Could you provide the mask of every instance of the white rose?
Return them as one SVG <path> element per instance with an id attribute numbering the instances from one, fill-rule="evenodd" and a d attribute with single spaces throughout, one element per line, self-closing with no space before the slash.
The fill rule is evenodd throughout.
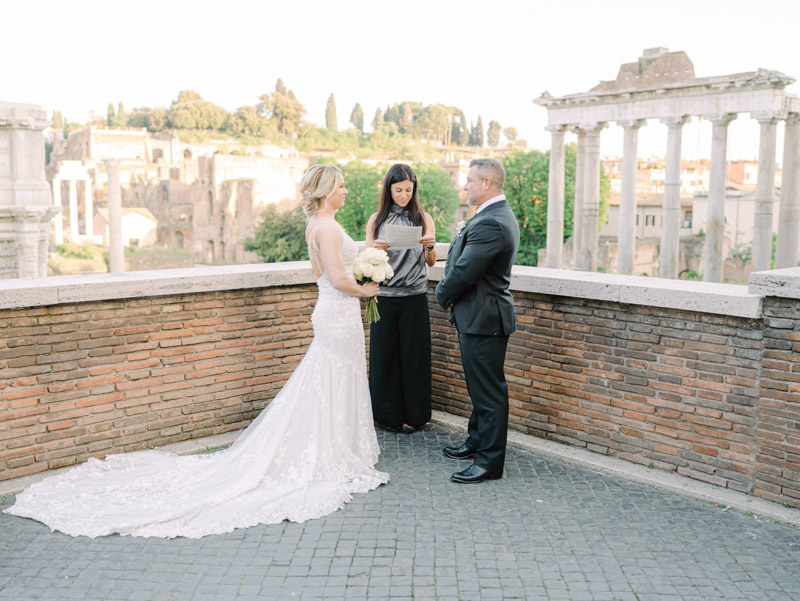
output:
<path id="1" fill-rule="evenodd" d="M 371 247 L 364 250 L 364 258 L 370 262 L 374 263 L 388 257 L 383 250 Z"/>
<path id="2" fill-rule="evenodd" d="M 386 274 L 383 268 L 379 267 L 375 267 L 372 273 L 372 280 L 375 282 L 382 282 L 386 280 Z"/>
<path id="3" fill-rule="evenodd" d="M 369 262 L 365 262 L 364 264 L 360 266 L 361 275 L 368 278 L 372 276 L 374 272 L 375 267 Z"/>

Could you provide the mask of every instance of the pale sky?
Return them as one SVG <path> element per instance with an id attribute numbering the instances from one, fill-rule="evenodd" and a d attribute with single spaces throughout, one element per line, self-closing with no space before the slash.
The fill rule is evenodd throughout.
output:
<path id="1" fill-rule="evenodd" d="M 4 2 L 0 12 L 0 57 L 0 101 L 34 103 L 51 112 L 56 108 L 72 121 L 86 121 L 92 112 L 105 117 L 107 104 L 122 101 L 126 109 L 160 106 L 168 108 L 181 89 L 192 89 L 228 110 L 256 103 L 259 95 L 273 91 L 279 76 L 307 109 L 306 119 L 323 126 L 327 97 L 334 93 L 340 128 L 346 127 L 355 102 L 361 103 L 368 124 L 377 109 L 404 100 L 460 106 L 469 121 L 481 116 L 485 127 L 491 119 L 516 128 L 531 148 L 547 149 L 546 110 L 532 103 L 545 89 L 555 96 L 586 91 L 602 80 L 615 79 L 620 64 L 637 60 L 645 48 L 660 46 L 687 52 L 699 78 L 768 68 L 800 79 L 800 3 L 796 0 L 728 1 L 554 0 L 548 2 L 517 0 L 473 1 L 401 0 L 279 1 L 140 0 L 127 3 L 89 0 Z M 758 152 L 758 124 L 743 114 L 730 126 L 728 159 L 755 158 Z M 691 123 L 684 128 L 684 158 L 707 157 L 710 152 L 710 125 Z M 639 156 L 665 155 L 666 127 L 652 121 L 640 131 Z M 602 135 L 602 155 L 622 154 L 622 129 L 611 125 Z M 800 96 L 800 86 L 795 82 L 787 91 Z M 778 162 L 782 151 L 782 124 L 779 128 Z"/>

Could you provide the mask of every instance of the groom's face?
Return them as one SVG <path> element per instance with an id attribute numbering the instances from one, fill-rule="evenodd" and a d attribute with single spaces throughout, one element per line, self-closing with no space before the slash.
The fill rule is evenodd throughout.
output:
<path id="1" fill-rule="evenodd" d="M 490 186 L 491 182 L 488 178 L 481 179 L 478 173 L 478 166 L 473 166 L 469 168 L 464 188 L 467 193 L 467 199 L 468 203 L 474 206 L 480 206 L 486 198 L 486 193 Z"/>

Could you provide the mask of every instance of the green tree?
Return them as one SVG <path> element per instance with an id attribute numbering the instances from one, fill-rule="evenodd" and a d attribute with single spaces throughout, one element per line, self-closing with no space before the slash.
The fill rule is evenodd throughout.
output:
<path id="1" fill-rule="evenodd" d="M 335 102 L 333 93 L 332 92 L 327 101 L 325 117 L 326 125 L 327 129 L 334 132 L 338 131 L 337 119 Z"/>
<path id="2" fill-rule="evenodd" d="M 286 88 L 281 79 L 277 80 L 275 92 L 259 96 L 259 102 L 256 107 L 261 115 L 271 121 L 277 131 L 283 135 L 291 135 L 297 133 L 302 129 L 303 123 L 302 118 L 306 111 L 295 97 L 294 93 Z"/>
<path id="3" fill-rule="evenodd" d="M 500 124 L 497 121 L 491 120 L 488 127 L 487 134 L 487 142 L 490 147 L 497 147 L 499 144 L 500 136 L 502 128 Z"/>
<path id="4" fill-rule="evenodd" d="M 337 212 L 337 219 L 351 237 L 356 240 L 365 240 L 366 226 L 369 216 L 376 211 L 378 207 L 384 168 L 378 165 L 373 166 L 359 161 L 349 161 L 342 169 L 346 187 L 348 191 L 344 207 Z"/>
<path id="5" fill-rule="evenodd" d="M 399 109 L 401 117 L 401 131 L 406 134 L 412 134 L 416 140 L 421 134 L 416 126 L 419 118 L 424 108 L 421 103 L 409 101 L 405 101 L 400 104 Z"/>
<path id="6" fill-rule="evenodd" d="M 107 109 L 107 126 L 113 126 L 115 122 L 115 114 L 116 116 L 115 109 L 113 103 L 109 103 Z"/>
<path id="7" fill-rule="evenodd" d="M 384 122 L 384 117 L 382 112 L 380 108 L 377 108 L 372 122 L 371 124 L 373 128 L 373 130 L 377 130 Z"/>
<path id="8" fill-rule="evenodd" d="M 258 110 L 253 106 L 243 106 L 238 108 L 235 112 L 229 115 L 225 123 L 224 128 L 227 132 L 249 135 L 265 135 L 270 131 L 271 127 L 267 120 L 259 114 Z"/>
<path id="9" fill-rule="evenodd" d="M 469 142 L 469 129 L 467 126 L 467 119 L 462 111 L 458 111 L 458 136 L 457 138 L 454 132 L 453 136 L 453 140 L 458 142 L 462 146 L 466 146 Z"/>
<path id="10" fill-rule="evenodd" d="M 483 147 L 484 145 L 484 138 L 483 125 L 481 116 L 478 116 L 477 124 L 471 127 L 470 132 L 468 145 L 472 146 Z"/>
<path id="11" fill-rule="evenodd" d="M 549 154 L 536 150 L 529 152 L 514 149 L 502 160 L 506 171 L 505 193 L 520 225 L 520 245 L 516 263 L 522 265 L 536 265 L 538 261 L 538 250 L 546 247 L 548 187 L 549 171 Z M 564 240 L 571 236 L 573 231 L 573 215 L 576 148 L 574 143 L 565 146 L 565 187 Z M 605 170 L 601 170 L 599 228 L 607 220 L 610 191 L 610 182 Z"/>
<path id="12" fill-rule="evenodd" d="M 52 129 L 63 129 L 65 121 L 61 112 L 54 110 L 52 120 Z"/>
<path id="13" fill-rule="evenodd" d="M 158 107 L 153 109 L 150 115 L 147 127 L 148 131 L 154 132 L 165 131 L 168 127 L 168 115 L 166 110 L 162 107 Z"/>
<path id="14" fill-rule="evenodd" d="M 397 126 L 399 131 L 402 131 L 402 117 L 400 111 L 399 106 L 396 102 L 394 105 L 388 107 L 384 113 L 384 121 L 388 122 L 393 123 Z"/>
<path id="15" fill-rule="evenodd" d="M 463 146 L 467 145 L 470 138 L 470 134 L 463 111 L 457 108 L 451 121 L 451 126 L 450 139 L 451 143 Z"/>
<path id="16" fill-rule="evenodd" d="M 511 146 L 514 145 L 518 137 L 518 133 L 516 128 L 511 127 L 503 129 L 503 134 L 506 138 Z"/>
<path id="17" fill-rule="evenodd" d="M 363 133 L 364 127 L 364 115 L 363 110 L 359 103 L 356 103 L 351 113 L 350 120 L 354 127 Z"/>
<path id="18" fill-rule="evenodd" d="M 459 205 L 459 195 L 448 173 L 439 165 L 432 163 L 422 163 L 415 168 L 418 176 L 418 190 L 421 208 L 431 214 L 436 230 L 436 239 L 440 242 L 448 242 L 452 239 L 449 229 L 454 220 L 455 213 Z"/>
<path id="19" fill-rule="evenodd" d="M 415 131 L 421 138 L 447 143 L 449 138 L 450 116 L 455 109 L 439 104 L 433 104 L 422 108 L 415 116 Z"/>
<path id="20" fill-rule="evenodd" d="M 537 265 L 537 251 L 546 245 L 547 211 L 546 207 L 549 161 L 547 154 L 537 150 L 528 153 L 513 151 L 504 157 L 503 162 L 506 173 L 504 192 L 517 219 L 520 229 L 520 244 L 515 263 L 522 265 Z"/>
<path id="21" fill-rule="evenodd" d="M 220 130 L 229 115 L 225 109 L 203 99 L 197 92 L 190 90 L 179 91 L 178 97 L 172 104 L 167 114 L 169 125 L 176 129 Z"/>
<path id="22" fill-rule="evenodd" d="M 305 239 L 305 217 L 300 206 L 290 211 L 280 212 L 272 205 L 268 205 L 262 213 L 260 222 L 256 226 L 253 238 L 249 238 L 244 241 L 244 250 L 256 252 L 264 262 L 279 262 L 303 260 L 309 259 Z"/>
<path id="23" fill-rule="evenodd" d="M 128 127 L 128 115 L 124 109 L 122 101 L 118 102 L 118 106 L 114 124 L 118 127 Z"/>

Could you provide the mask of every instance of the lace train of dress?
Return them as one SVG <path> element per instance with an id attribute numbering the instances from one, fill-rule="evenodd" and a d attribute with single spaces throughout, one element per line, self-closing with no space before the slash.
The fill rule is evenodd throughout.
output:
<path id="1" fill-rule="evenodd" d="M 205 455 L 180 456 L 158 450 L 112 455 L 103 460 L 93 460 L 28 487 L 5 512 L 37 520 L 71 536 L 100 536 L 114 533 L 147 537 L 179 537 L 196 538 L 260 524 L 272 524 L 287 520 L 300 522 L 325 516 L 343 507 L 354 493 L 365 493 L 390 480 L 388 474 L 373 469 L 380 451 L 374 429 L 367 380 L 363 330 L 359 299 L 337 292 L 324 274 L 318 282 L 319 297 L 312 316 L 314 338 L 305 356 L 279 394 L 228 449 Z M 343 256 L 347 265 L 355 259 L 355 243 L 343 233 Z"/>

